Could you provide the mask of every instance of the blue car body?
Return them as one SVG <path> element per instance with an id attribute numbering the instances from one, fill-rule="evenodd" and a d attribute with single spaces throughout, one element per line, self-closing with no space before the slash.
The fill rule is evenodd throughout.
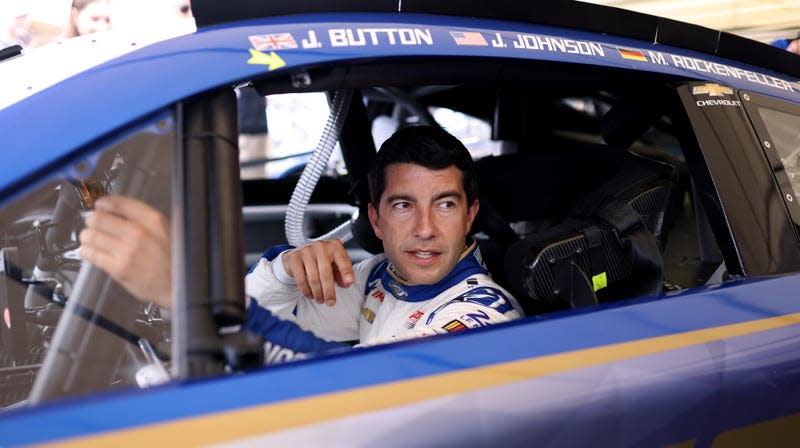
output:
<path id="1" fill-rule="evenodd" d="M 739 262 L 742 273 L 722 283 L 544 314 L 489 328 L 351 351 L 219 377 L 185 378 L 147 389 L 120 389 L 12 409 L 0 417 L 0 444 L 9 446 L 51 444 L 90 446 L 193 445 L 298 445 L 361 446 L 378 443 L 389 446 L 532 446 L 724 446 L 733 445 L 794 446 L 800 439 L 800 276 L 787 261 L 769 273 L 744 258 Z M 0 108 L 0 133 L 7 162 L 0 166 L 0 197 L 5 205 L 37 189 L 53 172 L 73 176 L 76 162 L 95 161 L 95 150 L 170 115 L 172 105 L 208 91 L 258 78 L 269 81 L 287 73 L 305 73 L 385 59 L 443 58 L 495 61 L 500 65 L 526 61 L 570 64 L 595 69 L 640 72 L 699 85 L 722 85 L 800 107 L 797 61 L 787 55 L 786 71 L 665 43 L 548 24 L 414 12 L 342 12 L 287 15 L 215 24 L 131 51 L 49 85 L 18 87 L 33 91 Z M 789 203 L 784 218 L 796 236 L 782 245 L 783 259 L 800 260 L 800 246 Z M 38 57 L 34 51 L 0 64 L 0 77 L 5 66 Z M 256 39 L 281 36 L 291 39 L 257 48 Z M 700 101 L 741 101 L 727 96 L 694 97 Z M 721 214 L 733 213 L 723 197 Z"/>

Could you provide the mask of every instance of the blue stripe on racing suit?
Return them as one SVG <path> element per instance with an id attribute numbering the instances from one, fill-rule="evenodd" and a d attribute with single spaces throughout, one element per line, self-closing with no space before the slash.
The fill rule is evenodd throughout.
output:
<path id="1" fill-rule="evenodd" d="M 264 258 L 271 262 L 279 255 L 285 251 L 296 248 L 293 246 L 288 244 L 284 244 L 268 248 L 261 256 L 261 258 Z M 247 272 L 248 274 L 252 272 L 258 264 L 258 261 L 250 266 Z"/>
<path id="2" fill-rule="evenodd" d="M 490 287 L 480 287 L 467 291 L 458 297 L 440 306 L 429 315 L 425 323 L 430 324 L 438 312 L 444 308 L 455 303 L 462 302 L 468 302 L 477 304 L 487 308 L 491 308 L 500 313 L 504 314 L 515 309 L 512 304 L 500 290 Z"/>
<path id="3" fill-rule="evenodd" d="M 283 320 L 275 316 L 268 310 L 258 305 L 256 299 L 251 299 L 248 309 L 248 316 L 244 325 L 245 329 L 263 337 L 267 342 L 265 357 L 268 364 L 305 358 L 326 352 L 349 349 L 349 345 L 341 343 L 328 341 L 318 337 L 311 332 L 303 330 L 294 322 Z"/>

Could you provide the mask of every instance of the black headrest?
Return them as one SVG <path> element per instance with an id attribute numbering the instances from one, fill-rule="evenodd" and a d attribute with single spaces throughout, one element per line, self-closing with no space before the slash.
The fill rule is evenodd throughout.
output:
<path id="1" fill-rule="evenodd" d="M 352 225 L 352 231 L 354 239 L 362 249 L 370 253 L 375 254 L 383 252 L 383 247 L 382 242 L 375 234 L 369 221 L 368 215 L 366 207 L 359 210 L 359 215 L 355 222 Z"/>
<path id="2" fill-rule="evenodd" d="M 554 143 L 555 146 L 537 148 L 528 152 L 486 157 L 476 161 L 475 166 L 480 191 L 509 222 L 532 220 L 545 218 L 552 219 L 565 219 L 571 207 L 581 198 L 612 177 L 627 153 L 599 144 L 570 145 Z"/>
<path id="3" fill-rule="evenodd" d="M 597 302 L 599 298 L 619 298 L 660 293 L 663 279 L 663 264 L 660 248 L 664 241 L 655 236 L 665 236 L 663 229 L 664 217 L 671 204 L 672 193 L 677 179 L 677 170 L 672 166 L 626 153 L 625 157 L 621 158 L 615 175 L 587 194 L 570 209 L 568 218 L 545 232 L 531 235 L 511 245 L 504 256 L 505 269 L 510 289 L 517 295 L 552 306 L 575 307 Z"/>

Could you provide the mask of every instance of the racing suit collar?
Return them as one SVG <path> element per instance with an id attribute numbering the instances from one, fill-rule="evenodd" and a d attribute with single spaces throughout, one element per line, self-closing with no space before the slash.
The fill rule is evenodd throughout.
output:
<path id="1" fill-rule="evenodd" d="M 476 242 L 472 239 L 469 245 L 462 254 L 458 262 L 447 276 L 435 284 L 427 285 L 409 285 L 397 275 L 390 262 L 381 275 L 382 286 L 399 300 L 417 302 L 428 300 L 438 295 L 471 275 L 488 273 L 485 267 Z"/>

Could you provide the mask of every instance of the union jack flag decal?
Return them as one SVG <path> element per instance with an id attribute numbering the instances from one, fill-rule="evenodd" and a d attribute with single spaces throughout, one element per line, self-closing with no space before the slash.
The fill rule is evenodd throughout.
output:
<path id="1" fill-rule="evenodd" d="M 259 51 L 285 49 L 293 49 L 298 48 L 296 41 L 290 33 L 274 33 L 276 34 L 258 35 L 249 36 L 249 40 L 254 48 Z"/>

